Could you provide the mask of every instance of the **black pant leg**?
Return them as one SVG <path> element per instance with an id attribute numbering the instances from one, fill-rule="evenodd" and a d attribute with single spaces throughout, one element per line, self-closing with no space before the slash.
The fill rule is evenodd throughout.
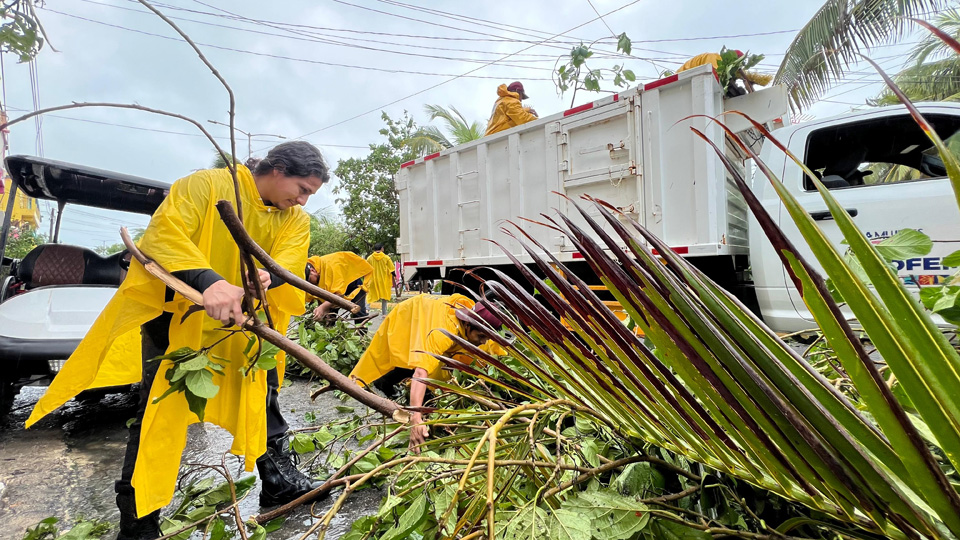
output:
<path id="1" fill-rule="evenodd" d="M 268 444 L 286 435 L 289 429 L 289 427 L 281 412 L 278 396 L 279 380 L 278 374 L 276 369 L 270 369 L 267 374 L 266 418 L 267 422 L 267 438 Z"/>

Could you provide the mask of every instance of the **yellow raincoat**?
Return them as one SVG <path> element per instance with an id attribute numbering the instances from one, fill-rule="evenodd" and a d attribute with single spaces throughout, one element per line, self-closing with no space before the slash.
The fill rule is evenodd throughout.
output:
<path id="1" fill-rule="evenodd" d="M 395 271 L 395 267 L 394 263 L 389 256 L 382 252 L 373 252 L 366 260 L 373 268 L 373 274 L 367 278 L 364 282 L 368 290 L 368 302 L 372 304 L 381 300 L 392 300 L 392 295 L 393 279 L 392 275 Z"/>
<path id="2" fill-rule="evenodd" d="M 428 354 L 414 352 L 422 351 L 449 357 L 463 351 L 453 340 L 442 333 L 439 328 L 465 338 L 463 326 L 454 313 L 458 308 L 473 308 L 476 302 L 462 295 L 438 296 L 422 294 L 401 302 L 387 315 L 372 339 L 370 345 L 349 375 L 357 379 L 358 384 L 370 384 L 396 368 L 415 369 L 419 367 L 427 371 L 429 378 L 444 380 L 449 378 L 449 373 L 442 369 L 443 363 Z M 480 348 L 495 354 L 503 354 L 502 348 L 489 341 Z M 470 361 L 466 356 L 457 359 L 464 361 Z"/>
<path id="3" fill-rule="evenodd" d="M 200 312 L 180 320 L 192 304 L 177 293 L 171 302 L 165 303 L 165 286 L 134 259 L 125 280 L 34 409 L 27 423 L 28 427 L 85 389 L 135 383 L 141 380 L 140 325 L 167 311 L 172 312 L 169 352 L 186 346 L 197 350 L 224 337 L 220 323 Z M 232 181 L 226 169 L 200 171 L 174 183 L 168 196 L 153 216 L 139 245 L 145 253 L 169 271 L 211 268 L 230 283 L 240 285 L 238 250 L 214 206 L 221 199 L 235 201 Z M 172 499 L 189 424 L 197 422 L 182 393 L 173 394 L 154 405 L 152 401 L 170 387 L 164 375 L 171 362 L 164 359 L 154 381 L 142 423 L 141 442 L 132 481 L 140 517 L 166 505 Z M 256 459 L 266 451 L 266 372 L 260 371 L 245 378 L 241 370 L 248 362 L 243 353 L 248 339 L 238 333 L 214 347 L 210 355 L 228 360 L 224 375 L 214 375 L 220 391 L 206 403 L 205 420 L 228 430 L 234 437 L 230 452 L 245 457 L 246 471 L 253 471 Z M 309 218 L 299 205 L 282 211 L 264 205 L 248 168 L 238 166 L 245 227 L 254 240 L 282 266 L 295 273 L 303 272 L 309 244 Z M 303 292 L 286 283 L 266 292 L 276 328 L 286 329 L 291 314 L 303 312 Z M 284 359 L 278 353 L 278 369 L 282 378 Z"/>
<path id="4" fill-rule="evenodd" d="M 318 287 L 351 300 L 357 296 L 361 290 L 367 290 L 365 284 L 353 290 L 350 294 L 345 296 L 345 292 L 349 284 L 358 279 L 370 276 L 374 270 L 368 262 L 354 252 L 337 252 L 322 256 L 311 256 L 306 260 L 317 271 L 319 278 Z M 311 295 L 307 295 L 307 301 L 313 301 L 318 299 Z"/>
<path id="5" fill-rule="evenodd" d="M 498 88 L 497 92 L 499 97 L 494 106 L 485 134 L 487 136 L 537 119 L 537 116 L 530 112 L 530 108 L 522 106 L 519 93 L 509 91 L 506 84 L 502 84 Z"/>
<path id="6" fill-rule="evenodd" d="M 678 73 L 684 71 L 697 67 L 710 64 L 716 69 L 718 65 L 721 55 L 717 53 L 704 53 L 695 56 L 683 64 L 677 71 Z M 749 71 L 744 72 L 747 80 L 754 84 L 765 86 L 772 80 L 772 76 Z"/>

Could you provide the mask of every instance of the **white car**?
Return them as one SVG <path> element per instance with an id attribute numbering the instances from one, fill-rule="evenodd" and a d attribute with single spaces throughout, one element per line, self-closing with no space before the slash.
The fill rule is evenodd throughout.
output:
<path id="1" fill-rule="evenodd" d="M 86 247 L 58 243 L 61 222 L 58 218 L 51 243 L 38 246 L 20 260 L 1 257 L 4 278 L 0 287 L 0 410 L 9 405 L 23 384 L 48 382 L 74 350 L 117 289 L 125 275 L 127 262 L 124 251 L 104 258 Z M 77 205 L 149 215 L 153 213 L 169 192 L 169 184 L 142 178 L 29 156 L 11 156 L 6 159 L 6 167 L 13 181 L 0 239 L 0 255 L 4 253 L 11 226 L 10 220 L 12 205 L 18 190 L 33 198 L 55 201 L 62 213 L 65 205 Z"/>

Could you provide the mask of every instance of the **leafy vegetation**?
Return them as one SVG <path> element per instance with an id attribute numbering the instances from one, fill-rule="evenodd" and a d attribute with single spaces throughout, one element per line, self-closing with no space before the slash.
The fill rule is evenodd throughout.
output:
<path id="1" fill-rule="evenodd" d="M 787 85 L 792 108 L 799 110 L 809 107 L 830 87 L 841 80 L 860 59 L 864 50 L 876 45 L 901 40 L 914 29 L 908 18 L 917 17 L 943 9 L 947 0 L 826 0 L 823 5 L 798 33 L 788 48 L 775 76 L 774 83 Z"/>
<path id="2" fill-rule="evenodd" d="M 619 64 L 611 68 L 592 68 L 587 65 L 587 60 L 595 54 L 591 49 L 592 44 L 588 45 L 581 43 L 571 49 L 567 62 L 559 67 L 554 74 L 554 82 L 561 96 L 572 88 L 571 107 L 575 101 L 577 90 L 582 89 L 588 91 L 601 91 L 601 82 L 605 76 L 612 76 L 614 87 L 625 87 L 636 80 L 634 72 Z M 632 48 L 632 43 L 626 33 L 621 33 L 617 38 L 617 52 L 630 56 Z"/>
<path id="3" fill-rule="evenodd" d="M 485 133 L 486 126 L 478 121 L 468 122 L 464 116 L 455 107 L 450 106 L 449 110 L 439 105 L 426 104 L 424 107 L 430 121 L 441 119 L 447 132 L 451 136 L 446 135 L 443 130 L 435 126 L 422 126 L 403 143 L 412 149 L 419 156 L 430 154 L 448 148 L 482 138 Z"/>
<path id="4" fill-rule="evenodd" d="M 17 56 L 20 62 L 27 62 L 33 59 L 39 52 L 45 43 L 46 35 L 37 15 L 32 0 L 13 0 L 0 4 L 0 17 L 4 21 L 0 26 L 0 51 L 13 53 Z"/>
<path id="5" fill-rule="evenodd" d="M 764 56 L 746 53 L 742 56 L 738 57 L 736 51 L 723 47 L 720 52 L 720 58 L 716 67 L 717 75 L 722 89 L 726 92 L 730 89 L 730 85 L 735 83 L 738 78 L 749 69 L 755 66 L 763 60 Z"/>
<path id="6" fill-rule="evenodd" d="M 32 249 L 47 242 L 48 238 L 33 227 L 24 225 L 18 226 L 12 225 L 5 250 L 5 256 L 15 259 L 21 259 L 27 255 Z"/>
<path id="7" fill-rule="evenodd" d="M 108 523 L 98 520 L 89 520 L 82 518 L 77 519 L 75 524 L 68 530 L 61 533 L 58 524 L 60 520 L 55 517 L 49 517 L 42 520 L 34 527 L 28 528 L 22 540 L 95 540 L 103 538 L 112 529 Z"/>
<path id="8" fill-rule="evenodd" d="M 300 317 L 297 329 L 297 337 L 300 344 L 313 352 L 331 367 L 344 374 L 349 374 L 370 342 L 370 336 L 365 332 L 360 331 L 354 324 L 338 319 L 329 327 L 308 316 Z M 313 373 L 310 369 L 300 365 L 295 359 L 290 358 L 287 368 L 288 372 L 303 375 L 307 375 Z"/>
<path id="9" fill-rule="evenodd" d="M 318 212 L 310 215 L 310 244 L 308 252 L 309 256 L 324 255 L 345 250 L 350 236 L 347 227 L 339 217 L 330 213 Z"/>
<path id="10" fill-rule="evenodd" d="M 951 54 L 950 47 L 932 33 L 924 36 L 911 50 L 904 69 L 892 77 L 894 81 L 911 101 L 957 101 L 960 97 L 960 62 L 956 56 Z M 940 30 L 955 38 L 960 38 L 960 9 L 950 8 L 937 14 L 930 22 Z M 867 102 L 871 105 L 878 106 L 895 105 L 900 103 L 899 99 L 889 88 L 885 88 L 876 98 Z"/>

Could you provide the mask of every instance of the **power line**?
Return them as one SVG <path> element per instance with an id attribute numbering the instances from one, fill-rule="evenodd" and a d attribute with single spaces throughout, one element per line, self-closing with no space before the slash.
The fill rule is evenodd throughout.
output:
<path id="1" fill-rule="evenodd" d="M 458 79 L 496 63 L 496 61 L 473 69 L 461 75 L 456 76 L 388 103 L 366 111 L 341 121 L 323 127 L 296 138 L 300 139 L 326 130 L 343 124 L 372 113 L 415 96 L 419 95 Z M 626 4 L 603 15 L 605 16 L 620 11 L 639 2 L 641 0 L 633 0 Z M 551 37 L 551 39 L 582 27 L 595 21 L 598 18 L 594 18 L 571 29 Z M 530 49 L 538 44 L 534 44 L 513 53 L 504 56 L 501 60 Z"/>
<path id="2" fill-rule="evenodd" d="M 488 51 L 439 47 L 379 40 L 367 38 L 354 38 L 328 34 L 311 30 L 304 35 L 328 37 L 340 39 L 362 40 L 368 42 L 412 48 L 453 52 L 461 52 L 481 54 L 496 54 L 496 51 Z M 330 41 L 313 38 L 306 38 L 252 29 L 244 28 L 183 17 L 169 16 L 171 20 L 184 21 L 214 27 L 234 30 L 256 34 L 300 41 L 322 43 L 330 43 Z M 154 15 L 149 11 L 100 2 L 95 0 L 78 0 L 88 3 L 136 13 L 153 17 Z M 254 19 L 249 19 L 239 16 L 231 16 L 215 13 L 192 10 L 192 12 L 222 19 L 242 22 L 253 24 Z M 521 56 L 536 57 L 551 60 L 557 58 L 555 54 L 526 53 Z M 281 23 L 285 26 L 308 28 L 315 28 L 304 25 L 294 25 L 287 23 Z M 257 26 L 280 24 L 264 21 L 256 22 Z M 535 62 L 547 60 L 514 60 L 525 62 Z M 410 36 L 418 38 L 428 38 L 428 36 Z M 513 42 L 513 40 L 505 39 L 504 42 Z M 402 33 L 395 36 L 406 37 Z M 392 34 L 381 33 L 387 35 L 396 35 Z M 289 31 L 285 27 L 283 31 Z"/>
<path id="3" fill-rule="evenodd" d="M 405 74 L 448 77 L 460 77 L 480 79 L 494 79 L 517 78 L 508 76 L 484 76 L 458 75 L 446 73 L 438 73 L 424 72 L 391 68 L 379 68 L 368 66 L 352 65 L 279 55 L 240 49 L 199 42 L 194 42 L 198 45 L 214 49 L 265 57 L 306 63 L 388 73 L 395 74 Z M 113 28 L 182 43 L 181 39 L 104 22 L 58 11 L 48 8 L 41 8 L 48 12 L 88 22 Z M 528 80 L 553 80 L 550 78 L 523 77 Z M 497 62 L 493 61 L 483 65 L 482 68 Z M 524 68 L 529 70 L 529 66 L 511 66 Z"/>

